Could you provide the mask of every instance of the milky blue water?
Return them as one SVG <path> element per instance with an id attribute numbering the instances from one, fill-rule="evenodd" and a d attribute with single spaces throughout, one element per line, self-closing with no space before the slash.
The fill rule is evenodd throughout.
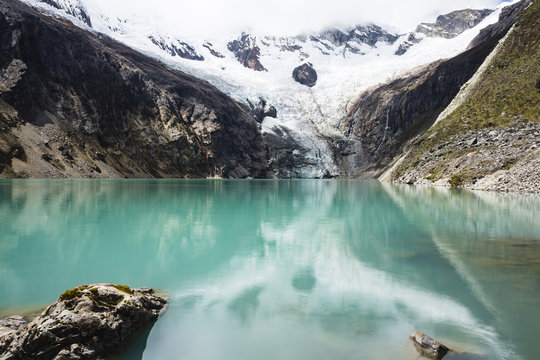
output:
<path id="1" fill-rule="evenodd" d="M 62 291 L 81 284 L 104 282 L 153 287 L 170 292 L 170 307 L 149 333 L 123 359 L 241 360 L 338 359 L 414 359 L 418 356 L 406 338 L 415 330 L 422 330 L 461 351 L 491 359 L 538 359 L 537 345 L 540 338 L 540 198 L 533 196 L 463 192 L 438 189 L 385 185 L 372 181 L 254 181 L 38 180 L 0 180 L 0 309 L 53 303 Z"/>

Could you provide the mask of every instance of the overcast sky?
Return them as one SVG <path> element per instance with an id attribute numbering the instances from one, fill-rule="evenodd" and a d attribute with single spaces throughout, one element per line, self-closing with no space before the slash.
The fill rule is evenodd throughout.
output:
<path id="1" fill-rule="evenodd" d="M 279 35 L 293 35 L 305 31 L 314 31 L 334 25 L 345 26 L 366 22 L 388 25 L 399 31 L 411 31 L 419 22 L 434 21 L 437 15 L 464 8 L 492 8 L 503 2 L 499 0 L 323 0 L 268 0 L 264 1 L 254 0 L 86 0 L 85 2 L 92 3 L 111 15 L 121 16 L 128 12 L 140 19 L 168 27 L 173 26 L 180 31 L 207 33 L 234 32 L 245 30 L 252 30 L 256 32 Z"/>

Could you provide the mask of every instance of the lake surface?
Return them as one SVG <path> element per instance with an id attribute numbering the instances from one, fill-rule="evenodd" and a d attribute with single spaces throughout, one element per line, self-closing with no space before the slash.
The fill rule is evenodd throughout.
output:
<path id="1" fill-rule="evenodd" d="M 537 346 L 540 334 L 540 198 L 535 196 L 467 192 L 382 184 L 372 181 L 301 180 L 297 181 L 253 181 L 40 180 L 0 180 L 0 309 L 50 304 L 65 290 L 85 283 L 110 282 L 138 287 L 148 286 L 168 291 L 172 297 L 169 309 L 149 333 L 124 359 L 234 360 L 411 359 L 418 358 L 407 338 L 414 330 L 422 330 L 461 351 L 484 355 L 489 359 L 539 359 Z"/>

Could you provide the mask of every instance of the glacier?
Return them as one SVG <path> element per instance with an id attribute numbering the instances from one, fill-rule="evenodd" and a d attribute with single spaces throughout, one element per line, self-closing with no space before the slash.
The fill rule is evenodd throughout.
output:
<path id="1" fill-rule="evenodd" d="M 338 128 L 354 101 L 362 92 L 377 85 L 390 81 L 435 61 L 453 57 L 464 51 L 481 29 L 498 21 L 501 9 L 518 1 L 503 3 L 477 25 L 452 38 L 431 37 L 411 31 L 403 34 L 392 33 L 375 24 L 363 24 L 352 28 L 328 29 L 317 32 L 286 37 L 254 32 L 232 35 L 227 33 L 203 36 L 181 34 L 174 26 L 147 22 L 145 17 L 127 12 L 124 19 L 106 13 L 90 0 L 22 0 L 26 3 L 45 13 L 65 18 L 84 29 L 109 37 L 181 71 L 206 80 L 234 99 L 245 104 L 256 104 L 260 97 L 277 109 L 277 118 L 266 117 L 259 126 L 264 136 L 277 139 L 286 136 L 289 147 L 286 152 L 296 160 L 289 166 L 277 165 L 278 158 L 270 160 L 278 177 L 293 178 L 319 178 L 340 176 L 340 170 L 333 154 L 333 141 L 347 138 Z M 265 70 L 256 71 L 241 64 L 227 45 L 243 35 L 249 37 L 249 46 L 257 47 L 257 57 Z M 292 76 L 293 69 L 305 62 L 312 63 L 318 74 L 317 84 L 310 88 L 295 82 Z M 405 44 L 406 51 L 400 55 L 398 49 Z"/>

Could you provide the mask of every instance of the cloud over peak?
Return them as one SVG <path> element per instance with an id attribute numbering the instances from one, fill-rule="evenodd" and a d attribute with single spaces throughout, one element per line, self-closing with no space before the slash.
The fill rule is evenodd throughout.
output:
<path id="1" fill-rule="evenodd" d="M 373 22 L 394 30 L 404 32 L 411 31 L 419 22 L 434 21 L 437 15 L 460 9 L 471 8 L 493 8 L 502 2 L 501 0 L 378 0 L 340 0 L 324 1 L 302 0 L 273 0 L 269 1 L 247 0 L 151 0 L 82 0 L 85 4 L 111 16 L 126 17 L 135 17 L 153 24 L 157 27 L 164 26 L 168 28 L 174 27 L 176 31 L 184 33 L 212 34 L 231 33 L 248 30 L 258 33 L 277 35 L 294 35 L 302 32 L 319 30 L 332 26 L 350 26 L 363 23 Z"/>

